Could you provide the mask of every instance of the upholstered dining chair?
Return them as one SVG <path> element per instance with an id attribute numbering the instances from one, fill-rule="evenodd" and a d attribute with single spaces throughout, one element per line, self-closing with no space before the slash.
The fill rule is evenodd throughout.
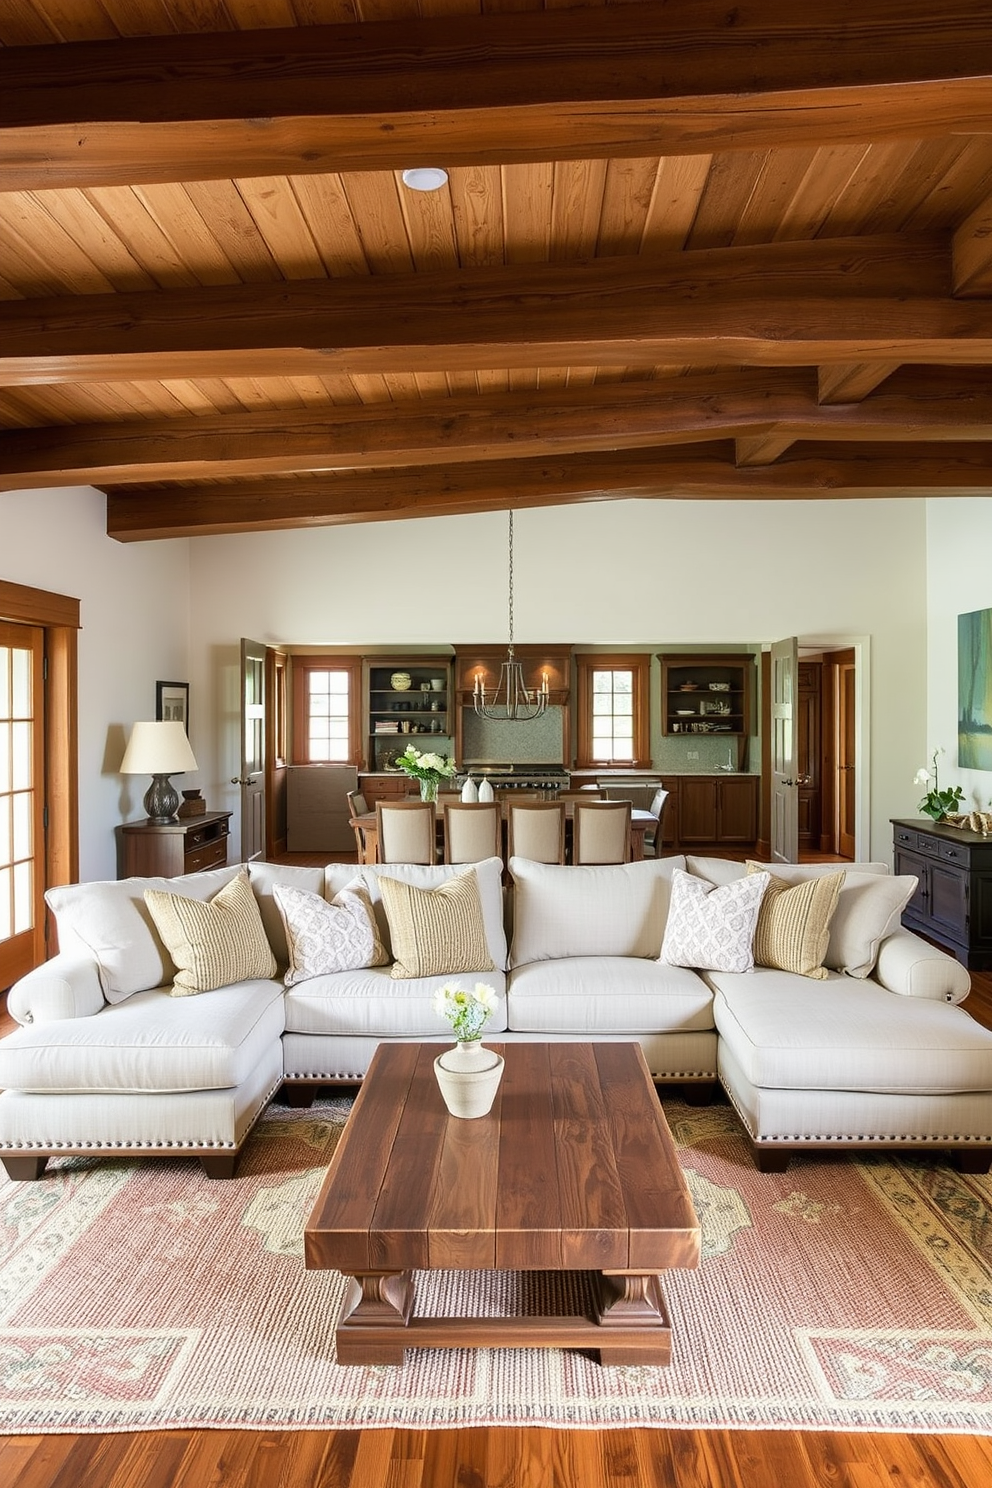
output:
<path id="1" fill-rule="evenodd" d="M 631 853 L 631 805 L 629 801 L 592 801 L 576 802 L 573 809 L 572 849 L 572 863 L 578 865 L 620 863 L 629 861 Z"/>
<path id="2" fill-rule="evenodd" d="M 539 862 L 563 864 L 565 860 L 565 803 L 539 801 L 519 802 L 512 800 L 506 806 L 507 824 L 507 857 L 518 856 Z"/>
<path id="3" fill-rule="evenodd" d="M 502 857 L 502 815 L 499 803 L 464 803 L 458 800 L 443 803 L 444 862 L 453 864 L 478 862 L 491 857 Z"/>
<path id="4" fill-rule="evenodd" d="M 663 856 L 663 824 L 665 813 L 670 797 L 670 793 L 667 789 L 659 787 L 655 792 L 649 805 L 648 809 L 656 819 L 656 826 L 645 835 L 645 854 L 658 857 Z"/>
<path id="5" fill-rule="evenodd" d="M 355 818 L 368 814 L 369 808 L 366 799 L 361 791 L 347 791 L 346 795 L 349 807 L 350 817 Z M 361 827 L 355 825 L 353 829 L 356 841 L 357 860 L 359 864 L 368 863 L 370 859 L 364 831 Z"/>
<path id="6" fill-rule="evenodd" d="M 379 863 L 397 863 L 434 864 L 436 860 L 436 810 L 433 802 L 405 801 L 377 801 L 375 809 L 377 828 L 377 853 Z"/>

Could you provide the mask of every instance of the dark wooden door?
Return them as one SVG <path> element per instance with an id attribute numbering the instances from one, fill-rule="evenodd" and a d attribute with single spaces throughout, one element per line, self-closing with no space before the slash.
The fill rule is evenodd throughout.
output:
<path id="1" fill-rule="evenodd" d="M 757 834 L 757 802 L 754 778 L 750 777 L 729 778 L 717 782 L 717 830 L 719 843 L 740 844 L 753 844 Z"/>
<path id="2" fill-rule="evenodd" d="M 856 805 L 857 783 L 856 734 L 856 669 L 853 661 L 842 663 L 838 669 L 838 789 L 837 793 L 838 825 L 837 851 L 843 856 L 854 860 L 856 845 Z"/>
<path id="3" fill-rule="evenodd" d="M 241 788 L 241 861 L 246 862 L 263 856 L 265 849 L 265 677 L 266 648 L 264 644 L 241 639 L 241 685 L 242 707 L 241 730 L 241 774 L 235 781 Z"/>
<path id="4" fill-rule="evenodd" d="M 714 779 L 685 777 L 680 781 L 679 794 L 679 842 L 687 844 L 715 842 L 718 834 L 717 801 L 717 783 Z"/>
<path id="5" fill-rule="evenodd" d="M 771 712 L 770 855 L 773 862 L 796 862 L 798 857 L 798 805 L 796 721 L 798 658 L 798 642 L 794 636 L 774 644 L 771 649 Z"/>

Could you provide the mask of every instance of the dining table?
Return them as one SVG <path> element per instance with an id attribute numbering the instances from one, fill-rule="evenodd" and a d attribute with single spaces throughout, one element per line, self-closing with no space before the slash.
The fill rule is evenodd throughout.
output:
<path id="1" fill-rule="evenodd" d="M 364 846 L 364 861 L 368 863 L 379 862 L 377 820 L 375 812 L 371 811 L 350 818 L 350 826 L 360 831 Z M 639 808 L 631 808 L 631 861 L 641 861 L 644 857 L 645 837 L 649 829 L 656 825 L 657 819 L 652 812 Z M 506 826 L 508 809 L 511 804 L 526 804 L 525 798 L 515 792 L 507 792 L 499 802 L 502 812 L 504 830 L 503 837 L 503 856 L 506 861 Z M 439 859 L 443 848 L 443 809 L 445 803 L 456 804 L 459 798 L 441 796 L 434 802 L 438 827 L 439 847 Z M 570 798 L 564 802 L 566 823 L 566 854 L 570 845 L 571 827 L 575 801 Z"/>

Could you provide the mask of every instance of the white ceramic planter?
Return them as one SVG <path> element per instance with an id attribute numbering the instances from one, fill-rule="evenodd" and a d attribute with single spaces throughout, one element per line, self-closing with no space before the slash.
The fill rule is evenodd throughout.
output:
<path id="1" fill-rule="evenodd" d="M 437 1057 L 434 1062 L 435 1075 L 446 1106 L 451 1115 L 466 1119 L 473 1119 L 487 1115 L 491 1109 L 503 1074 L 504 1062 L 503 1058 L 477 1040 L 457 1044 Z"/>

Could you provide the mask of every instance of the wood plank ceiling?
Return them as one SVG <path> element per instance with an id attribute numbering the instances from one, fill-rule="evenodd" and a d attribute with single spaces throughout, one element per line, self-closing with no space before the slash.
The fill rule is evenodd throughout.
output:
<path id="1" fill-rule="evenodd" d="M 372 0 L 2 0 L 0 29 L 0 491 L 91 483 L 108 491 L 108 532 L 124 541 L 631 497 L 776 498 L 992 493 L 992 14 L 987 0 L 819 0 L 811 12 L 785 0 L 558 5 L 547 0 Z M 408 191 L 399 172 L 423 164 L 444 166 L 450 180 L 435 194 Z"/>

